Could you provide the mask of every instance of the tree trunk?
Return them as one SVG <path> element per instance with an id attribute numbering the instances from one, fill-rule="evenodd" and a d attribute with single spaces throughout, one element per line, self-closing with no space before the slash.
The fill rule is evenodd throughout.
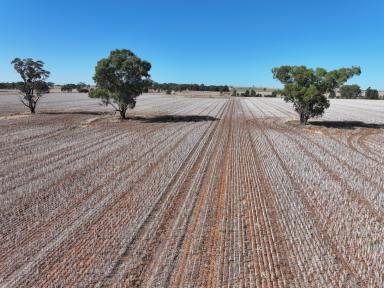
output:
<path id="1" fill-rule="evenodd" d="M 119 110 L 118 110 L 120 114 L 121 119 L 127 119 L 126 114 L 126 110 L 127 112 L 128 105 L 121 103 L 119 105 Z"/>
<path id="2" fill-rule="evenodd" d="M 122 119 L 126 119 L 126 110 L 121 110 L 123 109 L 119 110 L 121 120 Z"/>
<path id="3" fill-rule="evenodd" d="M 306 124 L 305 121 L 305 117 L 304 113 L 300 113 L 300 123 L 301 125 L 305 125 Z"/>
<path id="4" fill-rule="evenodd" d="M 35 106 L 33 102 L 31 100 L 29 103 L 29 108 L 31 113 L 34 114 L 35 114 Z"/>
<path id="5" fill-rule="evenodd" d="M 309 118 L 306 114 L 305 116 L 305 113 L 300 113 L 300 124 L 303 125 L 307 125 L 307 122 Z"/>

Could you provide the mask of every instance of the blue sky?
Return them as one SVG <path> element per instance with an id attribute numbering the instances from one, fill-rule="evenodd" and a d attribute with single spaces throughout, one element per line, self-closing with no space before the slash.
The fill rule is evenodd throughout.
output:
<path id="1" fill-rule="evenodd" d="M 363 1 L 359 0 L 331 0 L 315 1 L 305 0 L 225 1 L 194 0 L 100 1 L 38 1 L 0 0 L 0 82 L 19 79 L 9 62 L 15 57 L 41 59 L 51 73 L 50 80 L 58 84 L 83 81 L 91 84 L 95 64 L 99 59 L 107 56 L 112 49 L 127 48 L 153 64 L 151 75 L 154 80 L 160 82 L 223 84 L 247 86 L 279 86 L 272 78 L 271 68 L 282 65 L 303 65 L 332 69 L 344 66 L 359 65 L 362 69 L 362 75 L 349 82 L 360 84 L 364 89 L 368 86 L 384 89 L 384 0 Z"/>

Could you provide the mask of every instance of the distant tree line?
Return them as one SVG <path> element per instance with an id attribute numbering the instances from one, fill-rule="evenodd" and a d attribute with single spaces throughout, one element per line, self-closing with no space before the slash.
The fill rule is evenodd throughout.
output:
<path id="1" fill-rule="evenodd" d="M 352 85 L 344 85 L 340 87 L 339 92 L 340 95 L 339 98 L 344 99 L 364 99 L 362 98 L 369 99 L 379 99 L 379 91 L 370 87 L 366 90 L 364 95 L 359 85 L 354 84 Z M 334 92 L 329 94 L 329 98 L 337 98 L 336 93 Z"/>
<path id="2" fill-rule="evenodd" d="M 162 83 L 152 82 L 152 84 L 150 88 L 156 91 L 160 92 L 164 92 L 164 91 L 168 94 L 169 94 L 173 91 L 177 92 L 184 91 L 200 91 L 219 92 L 223 93 L 225 92 L 229 92 L 229 86 L 225 85 L 215 85 L 193 84 L 188 84 L 166 83 Z"/>
<path id="3" fill-rule="evenodd" d="M 21 88 L 24 84 L 24 82 L 20 81 L 18 82 L 0 82 L 0 89 L 15 90 L 20 90 L 20 86 Z M 46 85 L 44 85 L 47 89 L 46 88 L 46 93 L 49 93 L 49 88 L 53 88 L 54 87 L 54 83 L 52 82 L 45 82 Z"/>
<path id="4" fill-rule="evenodd" d="M 232 90 L 232 92 L 231 96 L 238 97 L 277 97 L 277 92 L 273 90 L 271 94 L 264 94 L 258 93 L 253 89 L 250 90 L 247 90 L 243 92 L 239 93 L 236 90 Z M 266 91 L 266 89 L 263 90 Z"/>
<path id="5" fill-rule="evenodd" d="M 77 84 L 65 84 L 61 86 L 61 91 L 64 92 L 71 92 L 74 90 L 81 93 L 88 93 L 90 90 L 90 86 L 82 82 L 81 82 Z"/>
<path id="6" fill-rule="evenodd" d="M 24 83 L 22 82 L 3 82 L 1 83 L 0 84 L 0 89 L 7 89 L 12 90 L 19 89 L 19 87 Z"/>

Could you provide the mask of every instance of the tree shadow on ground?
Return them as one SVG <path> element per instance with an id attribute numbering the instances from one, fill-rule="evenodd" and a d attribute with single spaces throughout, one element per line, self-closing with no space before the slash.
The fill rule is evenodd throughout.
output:
<path id="1" fill-rule="evenodd" d="M 147 123 L 168 123 L 189 122 L 197 122 L 214 121 L 221 120 L 219 119 L 211 116 L 191 115 L 163 115 L 159 116 L 146 117 L 138 116 L 130 117 L 127 119 L 134 120 L 135 120 Z"/>
<path id="2" fill-rule="evenodd" d="M 384 124 L 368 123 L 363 122 L 359 121 L 311 121 L 307 124 L 314 126 L 330 128 L 347 129 L 367 128 L 376 129 L 382 129 L 384 128 Z"/>

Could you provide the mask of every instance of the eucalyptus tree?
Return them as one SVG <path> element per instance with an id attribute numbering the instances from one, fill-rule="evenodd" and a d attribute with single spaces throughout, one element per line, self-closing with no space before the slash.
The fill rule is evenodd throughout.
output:
<path id="1" fill-rule="evenodd" d="M 135 55 L 132 51 L 125 49 L 111 51 L 109 57 L 101 59 L 97 64 L 95 70 L 95 74 L 93 78 L 96 84 L 96 88 L 91 90 L 88 97 L 101 99 L 103 104 L 112 106 L 119 112 L 122 119 L 126 119 L 126 112 L 128 108 L 133 109 L 136 104 L 136 98 L 144 92 L 148 87 L 151 84 L 149 72 L 151 68 L 151 64 Z"/>
<path id="2" fill-rule="evenodd" d="M 305 66 L 283 66 L 272 69 L 273 77 L 284 84 L 284 88 L 277 92 L 284 97 L 284 101 L 293 103 L 294 109 L 300 116 L 300 123 L 306 125 L 309 118 L 323 115 L 324 111 L 330 106 L 329 101 L 326 96 L 326 94 L 331 93 L 342 85 L 355 75 L 361 75 L 361 70 L 359 67 L 343 68 L 331 71 L 328 71 L 322 68 L 312 69 L 308 68 Z"/>
<path id="3" fill-rule="evenodd" d="M 44 62 L 39 60 L 35 61 L 30 58 L 22 59 L 16 58 L 10 63 L 14 65 L 14 68 L 21 77 L 23 81 L 18 83 L 17 87 L 20 91 L 22 95 L 20 98 L 21 102 L 27 107 L 28 107 L 31 113 L 35 113 L 36 107 L 38 102 L 41 98 L 43 94 L 49 92 L 49 88 L 48 83 L 44 81 L 50 76 L 50 72 L 44 69 Z"/>

